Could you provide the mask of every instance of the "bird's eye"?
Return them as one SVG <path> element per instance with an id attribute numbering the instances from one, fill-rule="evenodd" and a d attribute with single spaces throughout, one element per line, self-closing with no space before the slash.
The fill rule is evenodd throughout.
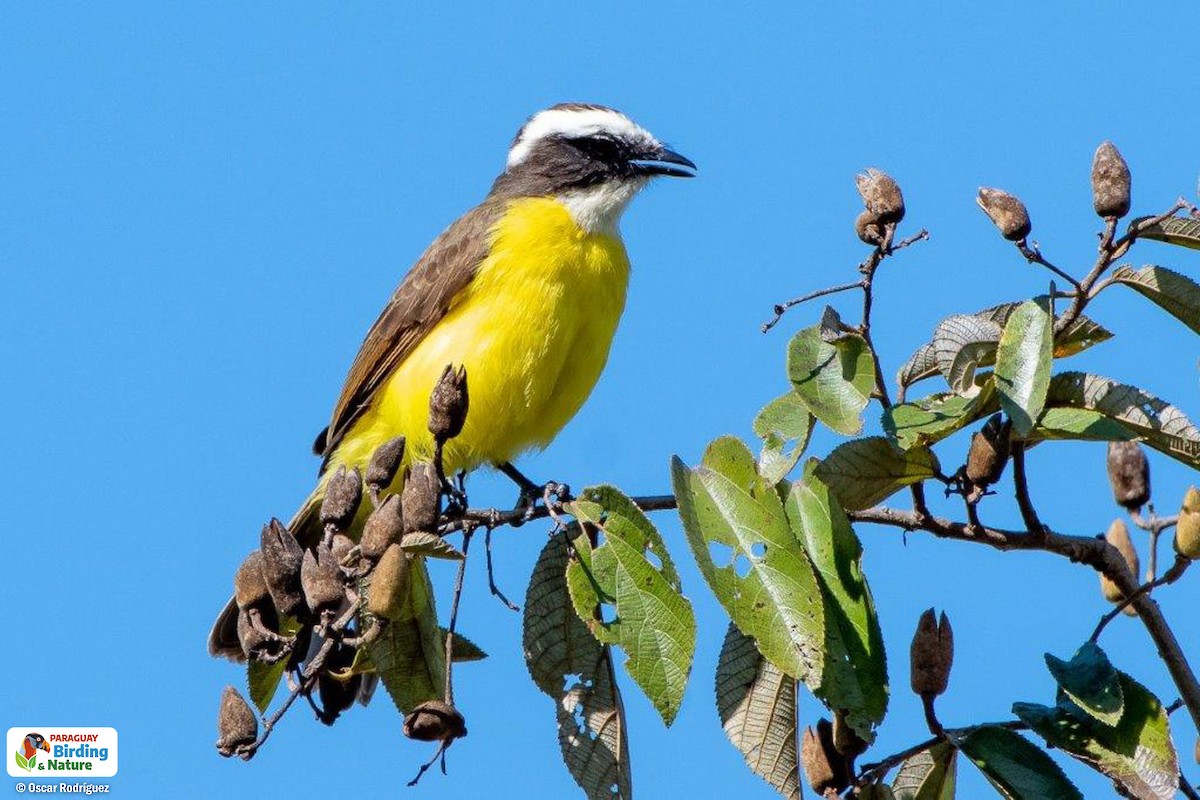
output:
<path id="1" fill-rule="evenodd" d="M 601 161 L 610 162 L 617 160 L 621 151 L 621 146 L 615 139 L 606 134 L 597 134 L 591 136 L 583 137 L 573 140 L 573 144 L 580 150 L 591 158 Z"/>

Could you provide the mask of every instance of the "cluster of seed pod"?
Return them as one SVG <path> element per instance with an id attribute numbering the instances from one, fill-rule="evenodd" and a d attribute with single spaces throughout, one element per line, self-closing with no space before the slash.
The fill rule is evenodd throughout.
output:
<path id="1" fill-rule="evenodd" d="M 399 436 L 375 449 L 364 473 L 341 466 L 329 477 L 319 513 L 324 535 L 316 542 L 301 542 L 278 519 L 272 519 L 261 531 L 260 548 L 250 553 L 238 567 L 234 579 L 238 637 L 247 660 L 271 664 L 287 659 L 287 669 L 301 677 L 299 684 L 322 722 L 330 725 L 364 692 L 364 674 L 353 669 L 360 646 L 369 644 L 382 626 L 401 612 L 407 592 L 411 555 L 403 549 L 406 535 L 435 536 L 441 521 L 442 475 L 435 463 L 415 463 L 405 470 L 406 440 Z M 462 431 L 468 402 L 465 370 L 447 368 L 431 395 L 429 429 L 438 448 Z M 218 751 L 225 756 L 251 757 L 257 745 L 257 720 L 251 707 L 234 688 L 225 688 L 218 718 Z M 412 711 L 404 729 L 409 738 L 451 740 L 467 733 L 460 713 L 438 700 Z M 363 502 L 364 484 L 373 507 L 363 523 L 357 543 L 352 537 Z M 318 665 L 311 652 L 313 640 L 334 640 L 325 658 Z M 362 630 L 358 611 L 366 611 L 376 630 Z M 401 493 L 388 492 L 403 469 Z M 307 670 L 319 666 L 315 679 Z"/>
<path id="2" fill-rule="evenodd" d="M 1128 166 L 1121 154 L 1111 142 L 1106 141 L 1100 145 L 1094 156 L 1091 173 L 1091 183 L 1093 198 L 1093 207 L 1097 215 L 1107 220 L 1116 220 L 1128 214 L 1131 204 L 1131 174 Z M 979 190 L 976 202 L 1006 240 L 1023 243 L 1030 234 L 1032 229 L 1029 214 L 1023 202 L 1015 196 L 1003 190 L 984 187 Z"/>

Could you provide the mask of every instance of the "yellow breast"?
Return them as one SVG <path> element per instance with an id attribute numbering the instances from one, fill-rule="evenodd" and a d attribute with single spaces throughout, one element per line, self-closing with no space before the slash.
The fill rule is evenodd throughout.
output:
<path id="1" fill-rule="evenodd" d="M 427 459 L 433 444 L 427 428 L 429 394 L 447 363 L 467 366 L 470 407 L 464 431 L 446 448 L 446 472 L 510 460 L 523 451 L 547 445 L 583 405 L 604 367 L 625 300 L 630 265 L 622 242 L 614 235 L 589 232 L 579 227 L 565 206 L 553 198 L 526 198 L 513 201 L 491 232 L 491 246 L 472 283 L 455 299 L 448 313 L 395 371 L 370 408 L 355 424 L 331 461 L 362 467 L 378 445 L 399 434 L 408 437 L 410 454 Z"/>

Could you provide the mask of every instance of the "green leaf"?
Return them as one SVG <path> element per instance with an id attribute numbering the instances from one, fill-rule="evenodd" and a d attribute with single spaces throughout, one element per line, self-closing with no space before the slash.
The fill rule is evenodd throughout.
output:
<path id="1" fill-rule="evenodd" d="M 483 649 L 456 630 L 452 644 L 451 659 L 455 663 L 485 660 L 489 656 Z M 444 639 L 448 634 L 448 629 L 442 628 L 441 632 Z"/>
<path id="2" fill-rule="evenodd" d="M 23 769 L 29 770 L 30 768 L 29 760 L 25 758 L 18 748 L 14 753 L 17 765 Z"/>
<path id="3" fill-rule="evenodd" d="M 847 723 L 868 743 L 874 740 L 874 729 L 883 719 L 887 709 L 889 689 L 884 644 L 872 596 L 861 567 L 862 547 L 844 511 L 820 476 L 814 459 L 807 465 L 803 479 L 793 484 L 788 494 L 785 511 L 816 572 L 821 591 L 824 610 L 824 664 L 821 683 L 814 693 L 831 708 L 845 710 Z"/>
<path id="4" fill-rule="evenodd" d="M 1069 661 L 1063 661 L 1048 653 L 1044 655 L 1048 668 L 1060 687 L 1073 702 L 1086 712 L 1104 724 L 1111 726 L 1118 725 L 1123 709 L 1123 696 L 1117 670 L 1113 667 L 1103 650 L 1094 643 L 1089 642 L 1080 647 Z"/>
<path id="5" fill-rule="evenodd" d="M 1043 751 L 1018 734 L 1003 727 L 987 725 L 972 729 L 968 735 L 953 737 L 954 743 L 981 771 L 1002 796 L 1015 800 L 1083 800 L 1083 795 L 1067 778 L 1060 767 Z"/>
<path id="6" fill-rule="evenodd" d="M 814 569 L 788 522 L 777 488 L 757 473 L 752 453 L 735 437 L 723 437 L 710 444 L 699 466 L 691 470 L 676 456 L 672 461 L 673 486 L 687 540 L 705 580 L 740 631 L 754 638 L 761 653 L 780 669 L 814 689 L 821 686 L 825 624 L 821 593 Z M 714 557 L 714 549 L 724 550 Z"/>
<path id="7" fill-rule="evenodd" d="M 1084 409 L 1063 407 L 1045 409 L 1032 433 L 1028 436 L 1029 441 L 1056 440 L 1122 441 L 1137 438 L 1131 431 L 1120 423 L 1098 412 Z"/>
<path id="8" fill-rule="evenodd" d="M 935 476 L 940 470 L 936 457 L 927 447 L 914 447 L 906 451 L 897 449 L 884 437 L 867 437 L 849 441 L 835 448 L 816 468 L 816 473 L 834 492 L 846 510 L 861 510 L 875 505 L 902 488 Z"/>
<path id="9" fill-rule="evenodd" d="M 1200 333 L 1200 285 L 1184 275 L 1162 267 L 1151 265 L 1138 270 L 1128 266 L 1123 266 L 1114 271 L 1112 276 L 1114 280 L 1133 289 L 1161 307 L 1195 332 Z"/>
<path id="10" fill-rule="evenodd" d="M 984 317 L 972 315 L 954 315 L 941 321 L 935 330 L 932 342 L 934 355 L 939 370 L 955 393 L 970 395 L 975 391 L 975 373 L 979 367 L 995 364 L 996 352 L 1002 331 L 1001 325 Z"/>
<path id="11" fill-rule="evenodd" d="M 1161 221 L 1139 232 L 1137 237 L 1160 241 L 1192 249 L 1200 249 L 1200 220 L 1193 218 L 1172 217 Z M 1131 229 L 1152 217 L 1139 217 L 1130 222 Z"/>
<path id="12" fill-rule="evenodd" d="M 247 665 L 247 687 L 250 698 L 260 712 L 265 714 L 276 691 L 278 685 L 285 671 L 289 659 L 284 658 L 273 663 L 267 663 L 250 658 Z M 298 621 L 290 617 L 284 617 L 280 620 L 279 633 L 284 636 L 295 636 L 301 627 Z"/>
<path id="13" fill-rule="evenodd" d="M 1167 714 L 1156 697 L 1126 674 L 1118 672 L 1123 701 L 1123 711 L 1116 727 L 1102 724 L 1066 698 L 1054 707 L 1025 703 L 1014 703 L 1013 712 L 1052 746 L 1059 748 L 1114 780 L 1132 797 L 1174 799 L 1178 788 L 1178 760 L 1171 741 Z"/>
<path id="14" fill-rule="evenodd" d="M 679 577 L 659 532 L 641 510 L 615 487 L 605 486 L 586 488 L 579 498 L 566 508 L 583 523 L 583 532 L 574 541 L 577 558 L 567 567 L 567 585 L 577 614 L 601 643 L 618 645 L 627 655 L 626 670 L 656 707 L 668 727 L 673 722 L 681 704 L 695 650 L 696 622 L 690 603 L 682 596 Z M 595 608 L 604 605 L 612 605 L 616 617 L 608 623 L 595 617 Z M 590 536 L 593 531 L 603 533 L 603 542 L 594 548 Z M 658 560 L 662 566 L 657 568 L 647 560 L 647 552 Z"/>
<path id="15" fill-rule="evenodd" d="M 587 797 L 608 800 L 632 797 L 630 765 L 623 706 L 615 678 L 610 648 L 599 643 L 573 610 L 565 578 L 569 559 L 569 541 L 582 533 L 576 522 L 562 534 L 551 535 L 539 556 L 528 586 L 523 615 L 523 643 L 526 663 L 535 685 L 553 701 L 561 753 L 566 766 Z"/>
<path id="16" fill-rule="evenodd" d="M 751 770 L 765 780 L 785 798 L 800 798 L 796 738 L 797 728 L 795 679 L 785 674 L 761 655 L 752 639 L 741 632 L 730 622 L 720 654 L 716 672 L 716 699 L 718 712 L 727 737 L 742 754 Z"/>
<path id="17" fill-rule="evenodd" d="M 956 791 L 956 763 L 957 749 L 948 743 L 941 742 L 908 758 L 901 766 L 891 786 L 896 800 L 954 800 Z"/>
<path id="18" fill-rule="evenodd" d="M 939 393 L 913 401 L 895 405 L 883 412 L 882 425 L 885 432 L 893 442 L 904 451 L 920 445 L 932 445 L 974 422 L 998 411 L 999 405 L 993 383 L 988 380 L 981 388 L 980 392 L 970 397 L 949 393 Z"/>
<path id="19" fill-rule="evenodd" d="M 377 674 L 400 712 L 406 714 L 423 701 L 443 698 L 445 686 L 445 633 L 438 623 L 431 582 L 424 557 L 414 557 L 411 562 L 407 588 L 408 595 L 402 603 L 403 612 L 386 624 L 378 638 L 370 646 L 370 655 Z M 371 624 L 368 617 L 363 624 Z"/>
<path id="20" fill-rule="evenodd" d="M 861 335 L 839 331 L 840 319 L 827 308 L 824 323 L 799 331 L 788 344 L 787 371 L 798 396 L 816 418 L 835 431 L 847 435 L 857 435 L 863 428 L 861 413 L 866 406 L 874 387 L 874 360 L 869 347 Z"/>
<path id="21" fill-rule="evenodd" d="M 405 534 L 399 543 L 401 548 L 412 555 L 421 555 L 433 558 L 449 560 L 463 560 L 463 553 L 435 533 L 418 531 Z"/>
<path id="22" fill-rule="evenodd" d="M 795 467 L 806 448 L 815 420 L 796 392 L 792 391 L 777 398 L 762 409 L 753 421 L 753 430 L 764 442 L 758 461 L 760 472 L 770 481 L 775 482 L 782 479 Z"/>
<path id="23" fill-rule="evenodd" d="M 1047 398 L 1048 405 L 1052 407 L 1082 408 L 1098 412 L 1117 421 L 1141 438 L 1150 446 L 1193 468 L 1200 468 L 1200 432 L 1179 409 L 1138 388 L 1118 383 L 1110 379 L 1082 372 L 1067 372 L 1052 377 Z"/>
<path id="24" fill-rule="evenodd" d="M 994 373 L 1001 406 L 1011 419 L 1018 434 L 1023 437 L 1030 433 L 1044 406 L 1049 383 L 1052 360 L 1053 327 L 1048 298 L 1041 297 L 1022 303 L 1009 317 L 1004 326 L 997 353 L 996 367 Z"/>

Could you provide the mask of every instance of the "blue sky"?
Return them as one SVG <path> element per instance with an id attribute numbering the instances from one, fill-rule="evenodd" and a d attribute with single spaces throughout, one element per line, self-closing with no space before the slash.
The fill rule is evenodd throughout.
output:
<path id="1" fill-rule="evenodd" d="M 1025 199 L 1046 254 L 1078 271 L 1095 251 L 1087 169 L 1099 141 L 1115 140 L 1133 168 L 1135 213 L 1149 213 L 1196 189 L 1195 8 L 1136 15 L 1121 3 L 870 6 L 864 4 L 707 8 L 688 3 L 382 6 L 262 5 L 166 11 L 157 4 L 10 5 L 0 11 L 0 364 L 8 466 L 0 487 L 7 564 L 0 594 L 10 620 L 0 641 L 12 656 L 0 694 L 6 724 L 116 726 L 122 739 L 116 796 L 149 797 L 199 791 L 262 797 L 400 791 L 428 751 L 405 740 L 386 697 L 325 729 L 298 708 L 251 764 L 220 760 L 213 749 L 218 693 L 239 671 L 204 654 L 206 628 L 228 593 L 231 573 L 269 515 L 288 516 L 310 487 L 317 464 L 308 453 L 362 336 L 402 273 L 433 236 L 486 192 L 513 133 L 530 112 L 565 99 L 618 106 L 701 165 L 698 180 L 658 184 L 635 203 L 622 225 L 635 269 L 628 306 L 607 370 L 588 405 L 547 452 L 522 462 L 527 473 L 580 486 L 608 480 L 635 494 L 666 491 L 671 453 L 695 462 L 707 441 L 725 432 L 747 436 L 754 411 L 786 387 L 782 356 L 789 333 L 818 319 L 819 304 L 797 309 L 769 336 L 757 329 L 777 300 L 851 278 L 864 250 L 853 234 L 854 172 L 874 164 L 900 180 L 909 205 L 903 232 L 928 226 L 934 238 L 886 265 L 879 278 L 875 334 L 890 375 L 942 317 L 1044 292 L 1048 280 L 1001 241 L 972 201 L 979 185 L 1003 186 Z M 1042 652 L 1070 655 L 1105 609 L 1091 572 L 1046 555 L 1011 553 L 864 528 L 865 563 L 889 646 L 893 696 L 878 755 L 924 738 L 918 702 L 907 690 L 907 644 L 919 612 L 932 604 L 949 611 L 958 647 L 951 689 L 939 706 L 948 725 L 1008 718 L 1012 700 L 1051 700 Z M 429 775 L 412 797 L 563 796 L 573 787 L 558 755 L 550 703 L 530 682 L 520 655 L 520 618 L 489 598 L 481 562 L 470 573 L 460 628 L 493 655 L 458 672 L 457 693 L 472 734 L 450 752 L 451 776 Z M 668 731 L 630 682 L 626 684 L 635 785 L 642 796 L 772 796 L 723 738 L 713 704 L 712 673 L 726 621 L 689 558 L 676 518 L 659 518 L 699 617 L 699 650 L 681 715 Z M 1093 309 L 1117 338 L 1068 365 L 1135 382 L 1199 414 L 1193 335 L 1134 296 L 1112 293 Z M 1097 533 L 1115 516 L 1103 474 L 1103 446 L 1072 444 L 1035 449 L 1029 461 L 1044 519 L 1065 532 Z M 1122 617 L 1102 639 L 1114 662 L 1170 701 L 1176 696 L 1140 625 Z M 497 579 L 520 596 L 547 528 L 536 525 L 497 534 Z M 1196 582 L 1185 580 L 1159 598 L 1186 647 L 1196 644 Z M 1170 512 L 1195 475 L 1153 455 L 1155 499 Z M 1132 257 L 1200 275 L 1198 255 L 1147 242 Z M 471 481 L 473 503 L 508 503 L 512 492 L 505 480 L 482 474 Z M 1171 719 L 1188 771 L 1196 730 L 1180 713 Z M 1088 796 L 1107 796 L 1108 782 L 1065 764 Z M 993 524 L 1019 525 L 1016 511 L 999 502 L 985 514 Z M 944 465 L 962 459 L 965 436 L 939 450 Z M 965 764 L 963 797 L 988 792 Z M 811 452 L 825 454 L 837 439 L 817 435 Z M 812 723 L 819 708 L 806 697 L 801 718 Z M 856 320 L 855 299 L 834 303 Z"/>

